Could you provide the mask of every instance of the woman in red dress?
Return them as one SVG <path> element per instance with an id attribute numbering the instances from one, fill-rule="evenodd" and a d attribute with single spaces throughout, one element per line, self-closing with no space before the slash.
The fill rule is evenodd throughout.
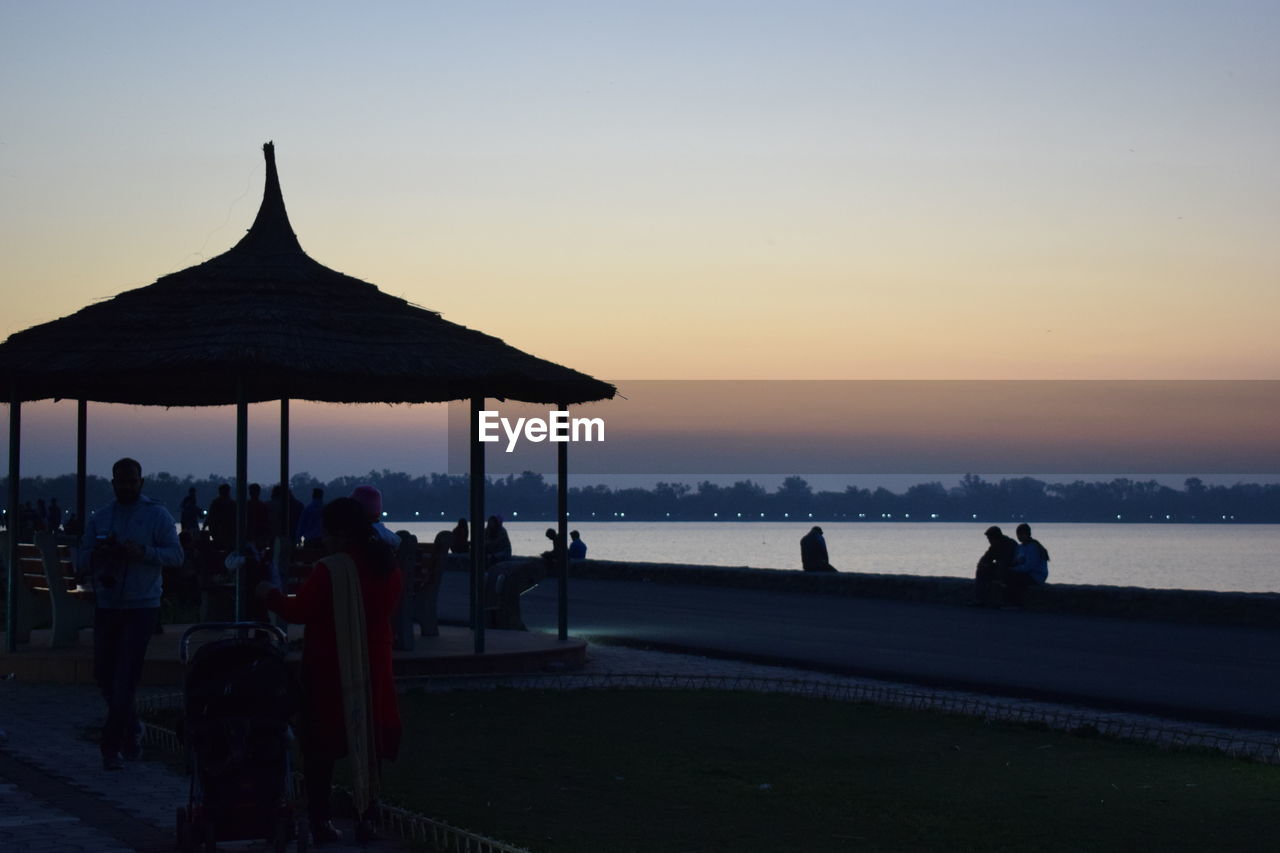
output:
<path id="1" fill-rule="evenodd" d="M 305 625 L 302 671 L 304 702 L 300 729 L 309 816 L 314 841 L 330 841 L 342 837 L 331 821 L 330 803 L 333 768 L 338 758 L 350 755 L 359 834 L 372 835 L 372 819 L 376 811 L 379 758 L 394 760 L 400 744 L 401 724 L 392 672 L 392 616 L 401 596 L 402 581 L 393 550 L 376 536 L 360 504 L 349 498 L 340 498 L 325 506 L 322 513 L 325 546 L 330 555 L 318 562 L 294 598 L 285 596 L 277 589 L 263 583 L 257 591 L 269 608 L 289 622 Z"/>

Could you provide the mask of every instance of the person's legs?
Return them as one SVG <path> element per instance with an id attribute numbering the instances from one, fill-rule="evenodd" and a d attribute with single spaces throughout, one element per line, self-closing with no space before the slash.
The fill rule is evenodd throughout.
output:
<path id="1" fill-rule="evenodd" d="M 123 626 L 122 611 L 113 609 L 97 608 L 95 612 L 94 629 L 94 672 L 95 680 L 106 705 L 106 717 L 101 734 L 100 748 L 104 761 L 117 759 L 123 743 L 122 732 L 122 723 L 119 717 L 119 709 L 114 701 L 117 665 L 119 658 L 119 649 Z"/>
<path id="2" fill-rule="evenodd" d="M 137 690 L 145 664 L 146 651 L 160 616 L 160 608 L 140 608 L 135 610 L 128 610 L 122 640 L 122 656 L 116 675 L 123 716 L 124 735 L 123 751 L 126 758 L 136 758 L 140 755 L 142 727 L 137 715 L 135 703 Z"/>

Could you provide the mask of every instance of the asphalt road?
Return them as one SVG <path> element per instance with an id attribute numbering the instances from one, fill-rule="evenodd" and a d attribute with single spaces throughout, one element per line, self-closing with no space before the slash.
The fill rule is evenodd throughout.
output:
<path id="1" fill-rule="evenodd" d="M 833 597 L 696 586 L 598 580 L 570 580 L 569 633 L 579 637 L 938 686 L 944 686 L 1235 725 L 1280 729 L 1280 632 L 1266 629 L 1200 626 L 1077 615 L 994 610 L 872 599 Z M 548 579 L 523 597 L 524 622 L 533 630 L 556 631 L 558 583 Z M 450 571 L 441 587 L 439 614 L 444 620 L 467 620 L 467 575 Z"/>

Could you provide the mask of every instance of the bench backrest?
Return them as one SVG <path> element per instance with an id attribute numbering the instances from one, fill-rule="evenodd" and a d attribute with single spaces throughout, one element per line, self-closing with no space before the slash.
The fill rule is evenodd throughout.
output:
<path id="1" fill-rule="evenodd" d="M 77 543 L 73 537 L 60 536 L 51 532 L 44 532 L 35 534 L 34 546 L 41 560 L 41 573 L 52 588 L 56 581 L 61 590 L 67 591 L 74 590 L 77 585 L 73 546 Z"/>
<path id="2" fill-rule="evenodd" d="M 32 543 L 19 543 L 18 554 L 20 577 L 23 585 L 29 589 L 46 588 L 46 579 L 44 571 L 44 557 L 36 545 Z"/>

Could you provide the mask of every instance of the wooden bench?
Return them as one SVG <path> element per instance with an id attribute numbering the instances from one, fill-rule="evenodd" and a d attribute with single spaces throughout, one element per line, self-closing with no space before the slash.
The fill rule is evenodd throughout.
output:
<path id="1" fill-rule="evenodd" d="M 523 621 L 521 609 L 521 596 L 533 589 L 546 575 L 546 567 L 543 558 L 511 559 L 496 563 L 487 569 L 485 576 L 483 608 L 485 612 L 486 627 L 498 629 L 528 631 L 527 627 Z"/>
<path id="2" fill-rule="evenodd" d="M 92 591 L 78 589 L 72 556 L 73 538 L 43 532 L 35 534 L 33 543 L 19 543 L 17 616 L 14 634 L 16 642 L 30 642 L 30 630 L 52 626 L 51 646 L 55 649 L 77 645 L 79 630 L 93 626 L 95 608 Z M 5 555 L 8 547 L 6 540 L 3 545 Z"/>
<path id="3" fill-rule="evenodd" d="M 33 543 L 18 543 L 18 579 L 15 605 L 16 623 L 7 629 L 12 632 L 16 643 L 29 643 L 31 630 L 49 625 L 52 619 L 52 606 L 48 594 L 37 592 L 38 588 L 46 586 L 42 555 Z M 4 546 L 1 555 L 6 564 L 6 591 L 9 553 L 8 533 L 0 535 L 0 545 Z"/>
<path id="4" fill-rule="evenodd" d="M 94 591 L 79 587 L 75 562 L 76 538 L 46 532 L 35 534 L 35 544 L 41 554 L 46 582 L 45 591 L 50 600 L 52 612 L 52 648 L 73 646 L 77 644 L 80 630 L 93 626 L 96 606 Z"/>

